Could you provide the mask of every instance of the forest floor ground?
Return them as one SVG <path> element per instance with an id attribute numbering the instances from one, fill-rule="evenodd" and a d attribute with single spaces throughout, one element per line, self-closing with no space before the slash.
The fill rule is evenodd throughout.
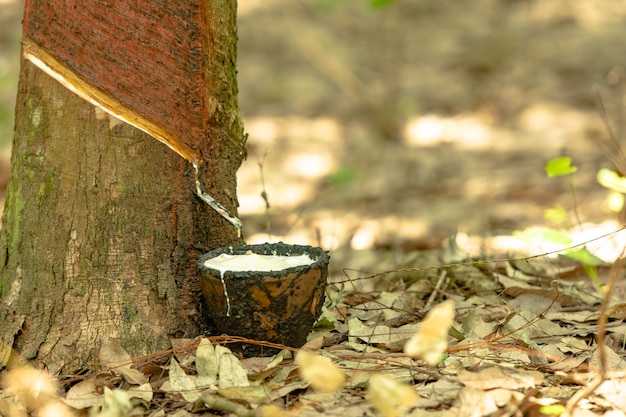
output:
<path id="1" fill-rule="evenodd" d="M 617 138 L 625 132 L 626 48 L 625 3 L 606 0 L 478 0 L 467 2 L 448 0 L 340 1 L 240 0 L 238 68 L 241 107 L 248 136 L 248 156 L 239 173 L 239 211 L 248 243 L 274 241 L 321 246 L 331 252 L 330 295 L 337 298 L 326 327 L 315 331 L 326 338 L 343 333 L 349 337 L 321 350 L 349 376 L 349 382 L 337 393 L 321 394 L 275 374 L 247 370 L 275 387 L 273 401 L 296 415 L 376 415 L 364 387 L 368 376 L 381 370 L 414 387 L 420 398 L 407 406 L 400 401 L 381 415 L 393 416 L 400 408 L 408 415 L 536 415 L 543 400 L 562 405 L 604 369 L 610 381 L 581 401 L 574 415 L 626 415 L 624 377 L 623 277 L 615 286 L 610 296 L 611 308 L 600 317 L 601 284 L 610 277 L 610 265 L 621 253 L 626 241 L 623 231 L 588 244 L 590 251 L 605 261 L 595 282 L 576 264 L 553 255 L 529 259 L 447 267 L 441 265 L 479 259 L 507 259 L 544 254 L 621 229 L 620 216 L 610 210 L 609 192 L 595 178 L 600 168 L 615 168 L 601 147 L 610 138 L 597 104 L 600 95 Z M 457 339 L 452 338 L 446 361 L 431 367 L 402 355 L 402 343 L 420 328 L 411 323 L 392 322 L 409 311 L 425 311 L 444 298 L 455 299 Z M 0 0 L 0 132 L 9 144 L 17 73 L 21 8 L 19 2 Z M 558 156 L 569 156 L 578 170 L 572 177 L 547 178 L 545 163 Z M 542 226 L 571 237 L 571 241 L 547 241 L 545 232 L 534 241 L 520 239 L 514 232 Z M 598 317 L 608 320 L 607 354 L 594 344 Z M 544 214 L 558 205 L 564 208 L 550 219 Z M 193 354 L 184 360 L 194 374 Z M 376 276 L 369 272 L 405 270 Z M 206 413 L 180 405 L 180 411 Z"/>

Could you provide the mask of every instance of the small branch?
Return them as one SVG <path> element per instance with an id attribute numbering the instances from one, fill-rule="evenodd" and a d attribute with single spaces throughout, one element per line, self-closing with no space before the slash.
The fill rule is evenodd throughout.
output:
<path id="1" fill-rule="evenodd" d="M 425 306 L 423 310 L 429 310 L 431 306 L 434 302 L 435 298 L 439 293 L 438 290 L 440 290 L 446 277 L 446 271 L 442 270 L 439 277 L 438 281 Z"/>
<path id="2" fill-rule="evenodd" d="M 243 405 L 227 399 L 218 395 L 205 393 L 201 395 L 200 400 L 209 408 L 213 410 L 219 411 L 223 411 L 235 414 L 240 417 L 255 417 L 255 411 L 247 408 Z"/>

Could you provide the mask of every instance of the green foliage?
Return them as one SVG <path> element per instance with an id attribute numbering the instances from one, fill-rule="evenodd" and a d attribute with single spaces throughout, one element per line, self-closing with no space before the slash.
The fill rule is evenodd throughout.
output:
<path id="1" fill-rule="evenodd" d="M 568 175 L 575 173 L 577 171 L 577 167 L 571 165 L 571 158 L 564 156 L 562 157 L 555 158 L 547 162 L 545 167 L 546 173 L 548 177 L 552 177 Z"/>
<path id="2" fill-rule="evenodd" d="M 544 218 L 552 223 L 556 225 L 561 224 L 565 224 L 569 228 L 573 227 L 570 222 L 569 217 L 565 209 L 562 205 L 557 203 L 553 208 L 546 209 L 544 212 Z"/>
<path id="3" fill-rule="evenodd" d="M 575 242 L 568 232 L 573 226 L 563 205 L 557 204 L 544 212 L 544 217 L 554 225 L 565 224 L 565 229 L 548 228 L 536 229 L 529 229 L 514 232 L 514 236 L 517 236 L 525 240 L 541 242 L 554 245 L 563 248 L 563 256 L 576 262 L 580 263 L 597 288 L 601 288 L 601 282 L 598 277 L 597 266 L 601 264 L 602 260 L 595 256 L 585 246 L 574 246 Z M 570 157 L 562 156 L 546 162 L 545 171 L 549 178 L 570 175 L 577 171 L 577 167 L 573 165 Z M 601 170 L 598 174 L 598 180 L 602 185 L 609 184 L 622 188 L 626 194 L 626 179 L 609 170 Z M 574 198 L 574 207 L 576 198 L 572 184 L 572 194 Z"/>
<path id="4" fill-rule="evenodd" d="M 558 416 L 562 415 L 565 411 L 565 405 L 557 403 L 556 404 L 544 405 L 539 408 L 539 412 L 543 415 L 549 415 Z"/>
<path id="5" fill-rule="evenodd" d="M 339 4 L 340 2 L 336 0 L 318 0 L 316 3 L 316 7 L 321 10 L 329 12 L 334 10 Z"/>
<path id="6" fill-rule="evenodd" d="M 573 247 L 575 244 L 574 239 L 568 235 L 566 231 L 549 228 L 544 228 L 540 229 L 527 229 L 523 231 L 515 231 L 513 235 L 528 241 L 532 241 L 555 245 L 564 249 L 563 256 L 576 262 L 580 263 L 587 274 L 591 279 L 596 287 L 600 289 L 601 283 L 598 276 L 597 268 L 603 261 L 594 255 L 585 247 Z"/>
<path id="7" fill-rule="evenodd" d="M 337 0 L 317 0 L 314 5 L 319 9 L 327 12 L 331 12 L 341 6 L 345 4 L 350 3 L 351 0 L 347 1 Z M 385 7 L 391 5 L 395 0 L 369 0 L 368 5 L 370 8 L 375 9 Z"/>
<path id="8" fill-rule="evenodd" d="M 594 267 L 599 265 L 603 263 L 603 261 L 591 253 L 586 247 L 581 247 L 583 248 L 570 249 L 566 251 L 566 256 L 571 259 L 580 263 L 585 267 Z M 593 274 L 597 276 L 595 272 Z"/>
<path id="9" fill-rule="evenodd" d="M 374 8 L 384 7 L 389 5 L 393 3 L 393 0 L 370 0 L 370 6 Z"/>
<path id="10" fill-rule="evenodd" d="M 343 167 L 332 173 L 328 176 L 327 180 L 329 184 L 337 186 L 346 185 L 352 183 L 356 179 L 357 175 L 357 170 L 351 167 Z"/>

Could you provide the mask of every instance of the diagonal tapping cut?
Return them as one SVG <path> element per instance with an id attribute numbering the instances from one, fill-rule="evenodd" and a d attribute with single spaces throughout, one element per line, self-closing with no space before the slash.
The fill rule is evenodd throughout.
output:
<path id="1" fill-rule="evenodd" d="M 199 166 L 202 160 L 198 151 L 176 138 L 174 134 L 159 126 L 110 95 L 87 82 L 59 60 L 38 45 L 30 37 L 25 37 L 23 41 L 23 53 L 26 58 L 75 94 L 113 116 L 139 129 L 155 138 L 192 164 L 194 168 L 195 193 L 199 198 L 236 228 L 238 237 L 242 237 L 242 222 L 215 199 L 203 191 L 199 178 Z"/>
<path id="2" fill-rule="evenodd" d="M 125 105 L 119 100 L 97 87 L 86 81 L 66 65 L 43 48 L 38 45 L 26 35 L 23 40 L 23 53 L 26 58 L 75 94 L 113 116 L 143 131 L 163 143 L 186 160 L 193 164 L 200 160 L 200 153 L 185 143 L 176 138 L 173 133 L 151 121 L 145 116 Z"/>

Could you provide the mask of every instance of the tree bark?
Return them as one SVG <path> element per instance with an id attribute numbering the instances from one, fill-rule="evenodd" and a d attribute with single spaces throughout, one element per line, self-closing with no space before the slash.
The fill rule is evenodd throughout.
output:
<path id="1" fill-rule="evenodd" d="M 27 61 L 22 59 L 10 175 L 0 240 L 0 369 L 12 358 L 36 359 L 55 371 L 71 371 L 96 364 L 99 346 L 104 339 L 118 339 L 131 355 L 137 356 L 167 348 L 171 337 L 193 337 L 208 330 L 198 283 L 197 256 L 212 248 L 241 243 L 234 227 L 196 197 L 193 169 L 189 163 L 150 136 L 112 117 L 75 95 Z M 234 213 L 237 206 L 235 174 L 244 156 L 244 137 L 238 110 L 235 62 L 236 46 L 235 0 L 211 1 L 210 29 L 212 41 L 206 64 L 208 90 L 213 103 L 205 141 L 199 150 L 207 163 L 202 166 L 201 177 L 208 192 Z"/>

